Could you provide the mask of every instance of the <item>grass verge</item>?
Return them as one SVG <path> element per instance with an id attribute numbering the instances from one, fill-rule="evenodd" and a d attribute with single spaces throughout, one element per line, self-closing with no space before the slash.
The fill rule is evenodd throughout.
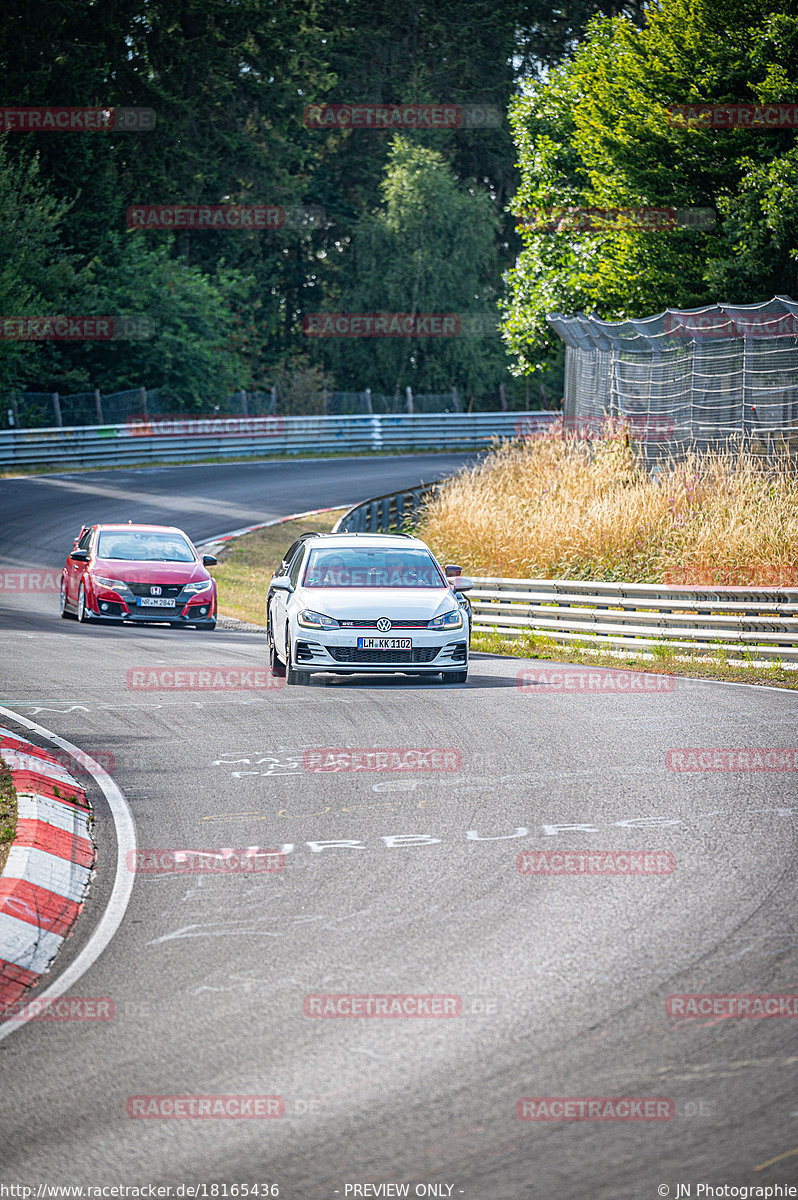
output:
<path id="1" fill-rule="evenodd" d="M 312 532 L 329 532 L 338 518 L 347 510 L 341 509 L 268 527 L 231 540 L 218 554 L 219 564 L 213 570 L 218 589 L 218 614 L 260 625 L 266 624 L 265 599 L 269 581 L 291 543 L 302 534 Z"/>
<path id="2" fill-rule="evenodd" d="M 0 875 L 4 868 L 10 847 L 15 837 L 17 822 L 17 797 L 13 782 L 12 772 L 5 762 L 0 757 Z"/>
<path id="3" fill-rule="evenodd" d="M 567 646 L 531 632 L 507 639 L 498 632 L 472 634 L 471 650 L 529 659 L 549 660 L 563 663 L 631 669 L 644 672 L 758 685 L 765 685 L 798 690 L 798 670 L 788 669 L 779 664 L 771 666 L 739 665 L 729 662 L 725 650 L 709 651 L 706 656 L 688 658 L 675 654 L 664 645 L 655 648 L 653 659 L 626 653 L 604 653 L 583 644 Z"/>

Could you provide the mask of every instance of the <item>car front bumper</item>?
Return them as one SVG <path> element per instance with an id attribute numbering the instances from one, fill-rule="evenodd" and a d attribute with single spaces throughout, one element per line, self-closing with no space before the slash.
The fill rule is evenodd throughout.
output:
<path id="1" fill-rule="evenodd" d="M 297 628 L 294 643 L 294 664 L 297 670 L 312 672 L 332 672 L 344 674 L 363 673 L 375 674 L 388 673 L 434 674 L 450 671 L 462 671 L 468 667 L 468 647 L 465 630 L 454 630 L 443 636 L 413 636 L 411 650 L 367 650 L 357 648 L 357 638 L 350 635 L 324 636 L 320 639 L 317 632 Z M 373 636 L 370 631 L 366 636 Z"/>
<path id="2" fill-rule="evenodd" d="M 93 599 L 90 610 L 92 620 L 117 622 L 121 620 L 139 624 L 162 623 L 194 625 L 199 624 L 205 625 L 214 623 L 216 618 L 215 606 L 211 598 L 202 603 L 183 604 L 180 608 L 144 608 L 123 600 L 117 595 L 101 595 Z"/>

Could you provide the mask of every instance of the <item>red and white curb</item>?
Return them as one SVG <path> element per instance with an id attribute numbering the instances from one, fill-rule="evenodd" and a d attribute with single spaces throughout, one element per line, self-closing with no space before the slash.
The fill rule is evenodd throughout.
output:
<path id="1" fill-rule="evenodd" d="M 0 882 L 0 1010 L 13 1003 L 47 971 L 82 910 L 95 861 L 95 846 L 90 831 L 91 811 L 84 790 L 55 758 L 0 726 L 0 753 L 11 771 L 18 799 L 17 829 Z"/>

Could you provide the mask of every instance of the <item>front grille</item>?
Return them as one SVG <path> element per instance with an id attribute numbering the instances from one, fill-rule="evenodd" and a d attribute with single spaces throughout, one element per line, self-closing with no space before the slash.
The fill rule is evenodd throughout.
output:
<path id="1" fill-rule="evenodd" d="M 424 620 L 392 620 L 391 625 L 393 629 L 424 629 L 428 627 L 428 622 Z M 377 619 L 374 620 L 340 620 L 339 624 L 342 628 L 377 629 Z"/>
<path id="2" fill-rule="evenodd" d="M 439 647 L 425 647 L 408 650 L 368 650 L 344 647 L 329 648 L 329 652 L 336 661 L 357 664 L 420 664 L 432 662 L 439 652 Z"/>
<path id="3" fill-rule="evenodd" d="M 161 586 L 161 596 L 165 598 L 173 598 L 178 596 L 182 590 L 182 585 L 178 584 L 172 585 L 160 584 L 162 585 L 153 585 L 141 583 L 128 583 L 128 587 L 133 594 L 138 597 L 151 597 L 151 586 Z"/>

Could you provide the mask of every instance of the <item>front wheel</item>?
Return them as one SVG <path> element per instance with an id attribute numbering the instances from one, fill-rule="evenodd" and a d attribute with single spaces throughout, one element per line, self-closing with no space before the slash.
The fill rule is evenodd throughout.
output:
<path id="1" fill-rule="evenodd" d="M 68 611 L 66 605 L 66 589 L 65 580 L 62 578 L 60 586 L 60 595 L 59 608 L 61 619 L 71 619 L 74 615 Z"/>
<path id="2" fill-rule="evenodd" d="M 92 615 L 90 610 L 87 605 L 84 585 L 82 582 L 79 589 L 77 608 L 77 620 L 82 623 L 90 621 Z"/>
<path id="3" fill-rule="evenodd" d="M 269 667 L 271 675 L 276 678 L 284 678 L 286 674 L 286 668 L 277 655 L 273 635 L 270 615 L 267 619 L 267 640 L 269 659 Z"/>
<path id="4" fill-rule="evenodd" d="M 290 639 L 287 634 L 286 639 L 286 652 L 285 677 L 287 685 L 307 685 L 309 682 L 309 672 L 296 669 L 293 665 Z"/>

